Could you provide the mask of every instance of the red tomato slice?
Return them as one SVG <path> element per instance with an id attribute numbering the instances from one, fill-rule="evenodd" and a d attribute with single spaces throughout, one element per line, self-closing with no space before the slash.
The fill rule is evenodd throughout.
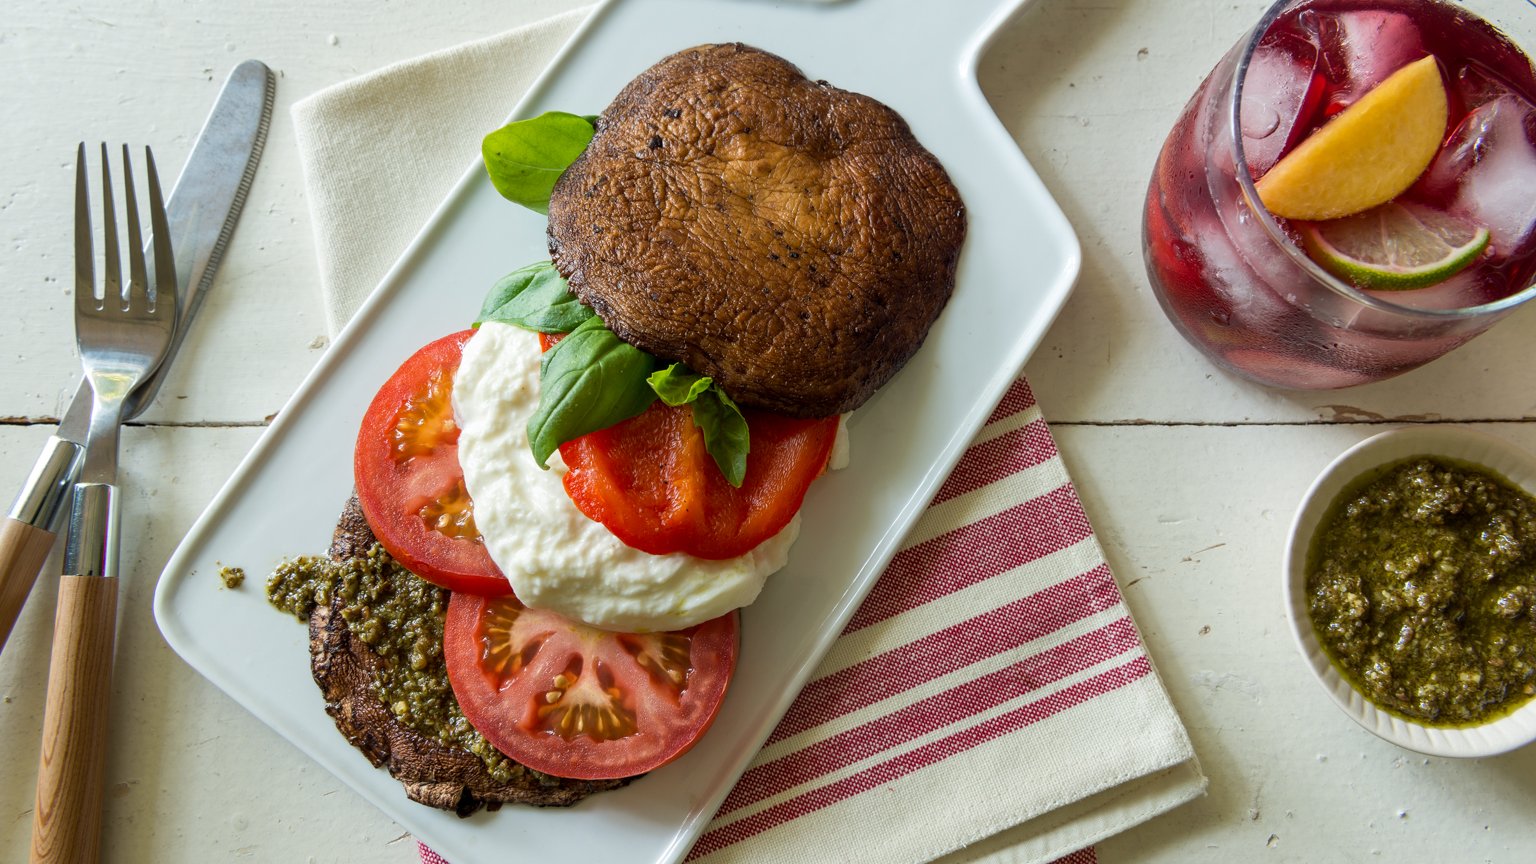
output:
<path id="1" fill-rule="evenodd" d="M 418 576 L 450 590 L 493 595 L 509 593 L 510 585 L 488 555 L 473 519 L 473 504 L 467 492 L 457 457 L 458 429 L 451 410 L 452 385 L 464 344 L 474 331 L 466 330 L 432 342 L 412 355 L 379 390 L 364 416 L 354 454 L 355 482 L 363 514 L 381 545 L 399 562 Z"/>
<path id="2" fill-rule="evenodd" d="M 575 779 L 613 779 L 643 774 L 671 761 L 690 748 L 715 718 L 736 665 L 739 620 L 735 612 L 685 630 L 667 633 L 623 634 L 598 630 L 544 610 L 527 609 L 512 595 L 491 598 L 454 592 L 449 600 L 443 648 L 452 689 L 467 719 L 494 747 L 526 766 L 551 775 Z"/>
<path id="3" fill-rule="evenodd" d="M 731 487 L 706 450 L 702 433 L 692 422 L 691 406 L 673 408 L 658 400 L 639 416 L 561 445 L 560 452 L 570 470 L 563 480 L 568 495 L 583 513 L 606 527 L 625 544 L 651 554 L 682 552 L 706 559 L 728 559 L 744 554 L 782 530 L 799 510 L 810 484 L 825 471 L 836 436 L 839 417 L 802 420 L 753 409 L 742 409 L 749 426 L 750 450 L 743 486 Z M 563 336 L 539 334 L 541 350 L 548 351 Z"/>
<path id="4" fill-rule="evenodd" d="M 784 528 L 798 510 L 811 483 L 825 470 L 836 435 L 838 417 L 804 420 L 751 409 L 742 410 L 749 427 L 751 448 L 742 487 L 731 487 L 705 448 L 703 433 L 693 423 L 691 406 L 671 407 L 659 400 L 639 416 L 561 445 L 560 452 L 570 469 L 563 480 L 568 495 L 583 513 L 606 526 L 623 543 L 654 555 L 681 552 L 708 559 L 725 559 L 744 554 Z"/>

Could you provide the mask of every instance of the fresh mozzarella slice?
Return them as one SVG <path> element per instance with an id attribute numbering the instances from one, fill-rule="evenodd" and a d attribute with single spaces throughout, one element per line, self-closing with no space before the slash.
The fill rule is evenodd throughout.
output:
<path id="1" fill-rule="evenodd" d="M 566 469 L 557 452 L 550 460 L 550 471 L 538 469 L 530 450 L 525 426 L 537 407 L 540 353 L 536 335 L 509 325 L 486 322 L 466 345 L 453 388 L 454 411 L 460 428 L 459 457 L 480 533 L 493 560 L 508 578 L 517 597 L 528 606 L 552 610 L 603 629 L 633 632 L 674 630 L 689 627 L 753 602 L 768 576 L 784 566 L 799 529 L 799 515 L 781 532 L 743 556 L 724 560 L 705 560 L 683 554 L 653 555 L 626 546 L 601 525 L 582 514 L 568 498 L 561 481 Z"/>

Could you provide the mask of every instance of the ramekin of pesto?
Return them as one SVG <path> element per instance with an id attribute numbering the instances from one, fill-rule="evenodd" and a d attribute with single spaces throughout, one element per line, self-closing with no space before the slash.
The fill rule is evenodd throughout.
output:
<path id="1" fill-rule="evenodd" d="M 1445 755 L 1491 755 L 1536 739 L 1536 496 L 1536 461 L 1488 435 L 1449 427 L 1397 430 L 1370 439 L 1340 457 L 1318 481 L 1298 516 L 1289 561 L 1292 623 L 1304 651 L 1341 706 L 1366 727 L 1405 747 Z M 1493 726 L 1504 726 L 1504 735 L 1485 734 Z"/>
<path id="2" fill-rule="evenodd" d="M 1379 469 L 1341 497 L 1313 540 L 1307 582 L 1310 615 L 1321 644 L 1348 680 L 1377 706 L 1422 724 L 1477 725 L 1536 696 L 1536 499 L 1482 469 L 1435 457 L 1420 457 Z"/>

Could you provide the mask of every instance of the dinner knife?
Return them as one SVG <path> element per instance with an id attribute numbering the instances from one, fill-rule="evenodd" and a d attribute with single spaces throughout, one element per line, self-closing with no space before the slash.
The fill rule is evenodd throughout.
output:
<path id="1" fill-rule="evenodd" d="M 186 288 L 177 326 L 168 354 L 156 373 L 127 398 L 124 420 L 135 418 L 152 402 L 216 272 L 244 204 L 265 142 L 275 95 L 275 76 L 263 62 L 247 59 L 230 73 L 197 139 L 167 204 L 169 231 L 176 259 L 177 284 Z M 0 528 L 0 651 L 6 642 L 24 602 L 55 541 L 57 529 L 79 468 L 92 404 L 91 386 L 83 378 L 56 431 L 49 439 Z M 153 285 L 153 268 L 147 276 Z"/>

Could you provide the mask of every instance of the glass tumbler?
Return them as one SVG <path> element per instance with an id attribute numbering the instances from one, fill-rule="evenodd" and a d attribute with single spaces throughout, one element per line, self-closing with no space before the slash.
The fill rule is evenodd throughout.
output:
<path id="1" fill-rule="evenodd" d="M 1158 157 L 1144 206 L 1143 251 L 1153 291 L 1175 328 L 1219 366 L 1264 385 L 1297 389 L 1340 388 L 1388 378 L 1430 361 L 1472 338 L 1536 295 L 1536 73 L 1520 43 L 1531 45 L 1536 9 L 1524 0 L 1465 3 L 1446 0 L 1278 0 L 1211 72 L 1180 115 Z M 1365 291 L 1330 274 L 1303 250 L 1296 226 L 1271 214 L 1261 205 L 1254 180 L 1310 130 L 1337 113 L 1387 73 L 1428 53 L 1437 56 L 1451 107 L 1446 137 L 1435 160 L 1405 197 L 1490 227 L 1491 243 L 1473 266 L 1434 286 L 1408 291 Z"/>

